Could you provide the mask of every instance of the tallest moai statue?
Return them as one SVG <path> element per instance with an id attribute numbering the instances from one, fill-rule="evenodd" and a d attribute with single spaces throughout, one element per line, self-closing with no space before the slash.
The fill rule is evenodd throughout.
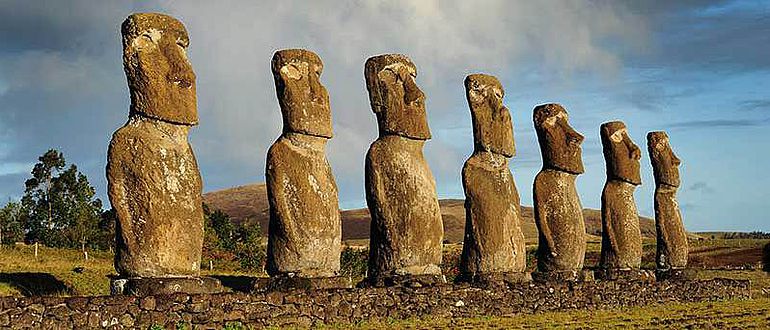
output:
<path id="1" fill-rule="evenodd" d="M 578 175 L 584 172 L 580 145 L 585 138 L 569 125 L 567 111 L 560 104 L 546 104 L 535 107 L 533 116 L 534 124 L 540 146 L 543 163 L 543 168 L 536 176 L 533 189 L 535 222 L 539 231 L 539 239 L 537 255 L 539 273 L 533 274 L 533 277 L 558 280 L 560 279 L 575 280 L 583 266 L 586 247 L 585 234 L 585 226 L 581 203 L 574 183 Z"/>
<path id="2" fill-rule="evenodd" d="M 372 218 L 369 263 L 369 280 L 373 285 L 394 284 L 402 279 L 407 281 L 432 282 L 443 280 L 439 266 L 442 256 L 443 225 L 433 176 L 423 155 L 423 145 L 431 136 L 427 122 L 423 93 L 415 83 L 416 67 L 405 55 L 389 54 L 369 58 L 365 65 L 365 76 L 372 109 L 376 115 L 379 126 L 379 137 L 370 147 L 365 160 L 365 181 L 367 204 Z"/>
<path id="3" fill-rule="evenodd" d="M 127 279 L 125 291 L 138 294 L 180 291 L 194 292 L 211 291 L 217 280 L 198 278 L 203 240 L 202 184 L 196 160 L 187 138 L 189 129 L 198 123 L 196 103 L 195 75 L 185 53 L 189 41 L 187 31 L 181 22 L 167 15 L 151 13 L 130 15 L 122 24 L 124 70 L 127 77 L 131 100 L 129 121 L 113 134 L 108 153 L 107 175 L 109 200 L 117 213 L 115 267 L 121 278 Z"/>

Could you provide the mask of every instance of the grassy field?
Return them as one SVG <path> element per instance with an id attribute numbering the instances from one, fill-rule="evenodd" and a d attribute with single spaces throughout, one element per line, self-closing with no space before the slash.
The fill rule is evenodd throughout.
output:
<path id="1" fill-rule="evenodd" d="M 765 329 L 770 328 L 770 298 L 758 298 L 752 300 L 658 305 L 607 310 L 580 310 L 564 312 L 554 312 L 506 317 L 488 317 L 457 319 L 443 319 L 439 320 L 429 319 L 390 320 L 378 322 L 366 322 L 355 325 L 331 325 L 322 329 L 663 329 Z"/>
<path id="2" fill-rule="evenodd" d="M 58 249 L 39 246 L 38 257 L 35 258 L 33 245 L 18 244 L 14 246 L 0 246 L 0 296 L 37 296 L 106 295 L 110 294 L 109 285 L 109 277 L 116 274 L 113 265 L 113 253 L 104 251 L 89 251 L 89 260 L 86 261 L 82 252 L 75 249 Z M 249 274 L 235 270 L 233 265 L 229 264 L 221 265 L 214 264 L 215 270 L 210 272 L 207 267 L 202 273 L 206 275 L 215 274 L 235 278 L 246 275 L 253 276 L 259 276 L 259 274 Z M 209 266 L 207 260 L 203 267 Z"/>

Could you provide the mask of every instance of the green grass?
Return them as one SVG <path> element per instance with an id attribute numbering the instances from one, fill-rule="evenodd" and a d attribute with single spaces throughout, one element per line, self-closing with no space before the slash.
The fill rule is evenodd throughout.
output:
<path id="1" fill-rule="evenodd" d="M 112 253 L 99 251 L 89 251 L 89 261 L 85 260 L 81 251 L 74 249 L 58 249 L 39 246 L 38 257 L 35 258 L 33 245 L 23 245 L 19 244 L 14 246 L 0 246 L 0 295 L 20 295 L 24 291 L 45 295 L 100 295 L 109 294 L 109 280 L 107 276 L 115 274 L 112 263 L 113 257 Z M 58 280 L 56 284 L 44 285 L 50 279 Z M 82 267 L 82 273 L 74 271 L 76 267 Z M 17 275 L 21 273 L 32 273 L 25 276 Z"/>
<path id="2" fill-rule="evenodd" d="M 37 260 L 34 255 L 34 245 L 18 244 L 14 246 L 0 246 L 0 296 L 42 295 L 46 296 L 95 295 L 109 295 L 109 276 L 117 275 L 113 265 L 113 253 L 106 251 L 89 251 L 89 261 L 85 260 L 81 251 L 76 249 L 68 249 L 50 248 L 40 245 Z M 208 271 L 208 261 L 202 274 L 206 275 L 259 276 L 265 274 L 254 274 L 232 269 L 233 265 L 221 265 L 227 269 L 220 269 L 218 264 L 214 264 L 214 271 Z M 74 269 L 82 266 L 82 271 L 78 273 Z"/>
<path id="3" fill-rule="evenodd" d="M 723 328 L 762 329 L 770 327 L 770 297 L 751 300 L 742 300 L 715 302 L 706 302 L 682 304 L 678 303 L 605 310 L 581 310 L 518 315 L 507 317 L 482 317 L 458 319 L 442 319 L 420 318 L 401 320 L 389 320 L 364 322 L 356 325 L 331 325 L 321 329 L 590 329 L 652 329 L 671 328 L 675 329 L 706 328 L 725 329 Z"/>

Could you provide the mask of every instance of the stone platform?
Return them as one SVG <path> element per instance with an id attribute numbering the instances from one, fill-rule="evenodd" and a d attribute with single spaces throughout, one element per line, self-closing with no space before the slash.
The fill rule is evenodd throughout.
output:
<path id="1" fill-rule="evenodd" d="M 262 278 L 256 279 L 253 284 L 253 291 L 257 292 L 280 291 L 284 292 L 294 290 L 308 290 L 331 289 L 344 289 L 353 287 L 352 280 L 349 276 L 343 276 L 320 278 L 309 278 L 294 276 L 276 276 L 278 277 Z"/>
<path id="2" fill-rule="evenodd" d="M 576 271 L 570 271 L 548 272 L 545 273 L 541 272 L 535 272 L 531 274 L 533 281 L 541 283 L 560 282 L 594 282 L 594 271 L 587 269 L 583 269 Z"/>
<path id="3" fill-rule="evenodd" d="M 633 269 L 598 269 L 594 271 L 594 276 L 597 280 L 610 281 L 637 281 L 651 283 L 656 282 L 656 276 L 655 272 L 651 270 Z"/>
<path id="4" fill-rule="evenodd" d="M 59 328 L 111 328 L 115 329 L 148 328 L 153 325 L 172 329 L 183 323 L 189 328 L 221 328 L 232 321 L 256 328 L 269 326 L 278 327 L 307 326 L 335 323 L 354 323 L 367 320 L 399 319 L 417 317 L 441 319 L 489 316 L 510 316 L 518 314 L 581 309 L 593 310 L 678 302 L 712 301 L 750 298 L 750 282 L 743 280 L 713 279 L 697 281 L 665 281 L 650 283 L 636 281 L 544 282 L 521 283 L 505 288 L 480 288 L 465 284 L 450 284 L 419 287 L 374 287 L 353 289 L 301 290 L 285 292 L 199 294 L 192 295 L 181 293 L 140 297 L 128 295 L 89 297 L 0 297 L 0 327 Z"/>
<path id="5" fill-rule="evenodd" d="M 131 278 L 125 279 L 113 278 L 110 282 L 111 295 L 133 295 L 137 296 L 160 295 L 167 295 L 176 293 L 199 294 L 211 294 L 225 291 L 218 279 L 207 277 L 165 277 L 161 278 Z"/>
<path id="6" fill-rule="evenodd" d="M 516 285 L 532 281 L 532 277 L 530 273 L 526 272 L 522 272 L 518 273 L 484 273 L 469 275 L 471 274 L 459 275 L 455 282 L 460 283 L 467 283 L 474 287 L 489 288 L 502 288 Z"/>
<path id="7" fill-rule="evenodd" d="M 356 285 L 360 288 L 377 287 L 396 287 L 417 288 L 429 286 L 442 285 L 448 284 L 445 275 L 422 274 L 424 275 L 395 275 L 372 278 L 368 278 Z"/>

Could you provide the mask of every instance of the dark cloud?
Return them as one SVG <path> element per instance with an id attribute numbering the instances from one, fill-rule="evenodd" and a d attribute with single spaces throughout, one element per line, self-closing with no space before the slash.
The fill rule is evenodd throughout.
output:
<path id="1" fill-rule="evenodd" d="M 745 71 L 770 69 L 770 5 L 765 2 L 738 1 L 635 1 L 630 6 L 642 12 L 650 12 L 650 23 L 659 25 L 654 36 L 659 42 L 647 53 L 643 53 L 639 56 L 629 55 L 636 60 L 636 65 L 657 67 L 664 65 L 678 71 L 687 66 L 696 66 L 703 70 L 718 71 Z"/>
<path id="2" fill-rule="evenodd" d="M 747 111 L 770 111 L 770 99 L 755 99 L 753 100 L 745 100 L 740 103 L 740 109 Z"/>
<path id="3" fill-rule="evenodd" d="M 706 193 L 714 193 L 715 191 L 709 184 L 703 181 L 699 181 L 692 184 L 687 188 L 687 190 L 692 191 Z"/>
<path id="4" fill-rule="evenodd" d="M 669 123 L 668 128 L 679 129 L 715 128 L 732 128 L 753 127 L 766 125 L 770 123 L 770 118 L 766 119 L 728 119 L 706 120 L 700 120 L 686 121 L 670 124 Z"/>

